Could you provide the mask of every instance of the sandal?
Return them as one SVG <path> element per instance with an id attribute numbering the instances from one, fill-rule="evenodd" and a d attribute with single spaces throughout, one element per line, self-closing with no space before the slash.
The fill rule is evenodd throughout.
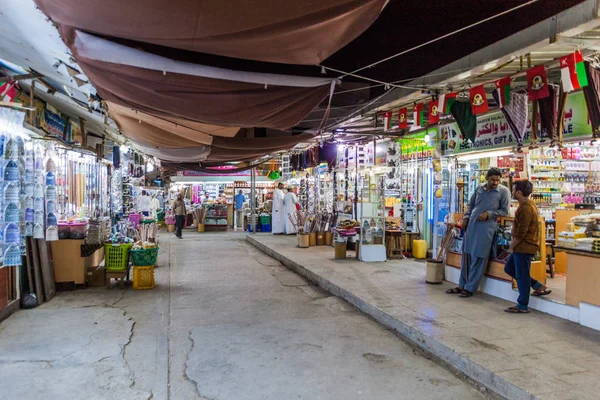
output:
<path id="1" fill-rule="evenodd" d="M 466 290 L 462 290 L 462 291 L 459 297 L 463 298 L 467 298 L 473 296 L 473 293 Z"/>
<path id="2" fill-rule="evenodd" d="M 455 288 L 449 289 L 445 292 L 448 294 L 461 294 L 463 290 L 461 288 L 457 287 Z"/>
<path id="3" fill-rule="evenodd" d="M 533 292 L 532 293 L 531 295 L 536 297 L 548 295 L 548 294 L 552 293 L 552 290 L 550 290 L 546 289 L 546 290 L 539 291 L 537 290 Z"/>
<path id="4" fill-rule="evenodd" d="M 505 312 L 509 313 L 513 313 L 517 314 L 520 313 L 529 313 L 529 310 L 527 309 L 522 309 L 516 306 L 515 306 L 505 309 Z"/>

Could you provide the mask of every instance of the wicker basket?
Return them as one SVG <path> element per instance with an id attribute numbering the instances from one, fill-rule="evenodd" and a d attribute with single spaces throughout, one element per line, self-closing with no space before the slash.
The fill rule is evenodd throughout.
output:
<path id="1" fill-rule="evenodd" d="M 154 266 L 156 262 L 158 254 L 158 247 L 153 248 L 134 250 L 130 250 L 133 266 Z"/>

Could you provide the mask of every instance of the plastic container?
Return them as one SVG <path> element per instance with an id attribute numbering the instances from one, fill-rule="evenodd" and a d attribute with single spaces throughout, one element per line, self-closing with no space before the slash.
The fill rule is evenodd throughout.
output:
<path id="1" fill-rule="evenodd" d="M 134 250 L 130 251 L 132 262 L 134 266 L 154 266 L 156 262 L 158 254 L 158 247 L 153 248 Z"/>
<path id="2" fill-rule="evenodd" d="M 126 270 L 128 266 L 129 254 L 132 244 L 123 244 L 115 246 L 111 244 L 105 244 L 105 266 L 107 270 L 118 271 Z"/>
<path id="3" fill-rule="evenodd" d="M 133 266 L 133 289 L 138 290 L 146 290 L 155 288 L 154 270 L 154 266 Z"/>
<path id="4" fill-rule="evenodd" d="M 442 284 L 442 278 L 444 265 L 442 261 L 438 261 L 433 259 L 428 259 L 426 266 L 426 284 Z"/>
<path id="5" fill-rule="evenodd" d="M 69 239 L 70 237 L 70 231 L 69 224 L 65 222 L 59 222 L 58 225 L 58 234 L 59 240 L 62 239 Z"/>
<path id="6" fill-rule="evenodd" d="M 313 232 L 309 233 L 309 246 L 315 246 L 316 244 L 316 232 Z"/>
<path id="7" fill-rule="evenodd" d="M 425 259 L 427 256 L 427 243 L 425 240 L 415 239 L 412 243 L 412 254 L 414 258 L 419 259 Z"/>
<path id="8" fill-rule="evenodd" d="M 261 232 L 271 232 L 271 224 L 261 224 Z"/>
<path id="9" fill-rule="evenodd" d="M 205 225 L 203 224 L 198 224 L 197 227 L 197 231 L 200 232 L 205 232 Z"/>
<path id="10" fill-rule="evenodd" d="M 69 238 L 72 239 L 85 239 L 86 235 L 86 233 L 87 223 L 83 222 L 80 222 L 76 223 L 70 223 L 69 226 Z"/>
<path id="11" fill-rule="evenodd" d="M 171 233 L 175 232 L 175 225 L 173 224 L 168 224 L 167 227 L 169 233 Z"/>
<path id="12" fill-rule="evenodd" d="M 141 214 L 130 214 L 128 218 L 130 222 L 131 222 L 136 226 L 140 223 L 142 216 Z"/>

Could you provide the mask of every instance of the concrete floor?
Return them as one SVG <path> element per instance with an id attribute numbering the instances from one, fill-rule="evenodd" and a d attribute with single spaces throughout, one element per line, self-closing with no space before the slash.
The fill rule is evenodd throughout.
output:
<path id="1" fill-rule="evenodd" d="M 97 288 L 61 293 L 52 301 L 36 309 L 19 311 L 0 325 L 0 399 L 216 399 L 441 399 L 480 399 L 485 397 L 472 386 L 418 352 L 375 322 L 362 315 L 343 301 L 317 288 L 244 242 L 244 235 L 239 233 L 199 234 L 185 231 L 183 241 L 163 233 L 154 291 L 140 291 Z"/>

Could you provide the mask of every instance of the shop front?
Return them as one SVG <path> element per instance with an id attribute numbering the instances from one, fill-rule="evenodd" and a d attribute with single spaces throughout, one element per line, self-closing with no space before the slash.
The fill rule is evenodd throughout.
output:
<path id="1" fill-rule="evenodd" d="M 474 142 L 466 142 L 461 138 L 457 124 L 451 123 L 440 127 L 441 138 L 440 145 L 443 155 L 443 197 L 438 200 L 440 212 L 436 228 L 439 244 L 444 241 L 440 238 L 456 223 L 460 224 L 470 198 L 478 186 L 485 182 L 485 174 L 490 167 L 500 168 L 502 175 L 501 183 L 510 189 L 516 180 L 528 179 L 533 183 L 534 191 L 531 197 L 538 207 L 540 230 L 539 241 L 540 249 L 533 259 L 531 270 L 532 277 L 548 286 L 553 292 L 545 298 L 533 298 L 530 307 L 599 329 L 600 302 L 593 295 L 600 286 L 596 272 L 598 259 L 595 248 L 596 217 L 600 217 L 596 209 L 600 203 L 600 146 L 590 142 L 592 134 L 582 91 L 569 94 L 566 107 L 562 148 L 551 146 L 550 140 L 540 137 L 532 146 L 531 129 L 527 129 L 523 142 L 523 152 L 514 152 L 517 143 L 502 113 L 487 114 L 477 118 L 477 135 Z M 506 217 L 501 217 L 489 264 L 485 273 L 486 277 L 480 287 L 481 291 L 512 301 L 516 298 L 514 281 L 504 272 L 504 263 L 508 255 L 506 251 L 511 241 L 511 226 L 517 204 L 513 202 Z M 458 284 L 461 263 L 463 239 L 461 234 L 450 245 L 446 259 L 446 279 Z"/>
<path id="2" fill-rule="evenodd" d="M 229 229 L 238 228 L 248 229 L 251 213 L 251 170 L 245 171 L 233 174 L 224 172 L 212 174 L 192 171 L 184 171 L 171 178 L 171 184 L 168 193 L 167 204 L 171 204 L 178 194 L 182 194 L 188 213 L 186 220 L 186 227 L 197 229 L 201 231 L 225 231 Z M 269 178 L 270 170 L 256 170 L 255 193 L 255 207 L 264 224 L 258 224 L 260 229 L 270 232 L 270 222 L 272 194 L 275 188 L 275 181 Z"/>

